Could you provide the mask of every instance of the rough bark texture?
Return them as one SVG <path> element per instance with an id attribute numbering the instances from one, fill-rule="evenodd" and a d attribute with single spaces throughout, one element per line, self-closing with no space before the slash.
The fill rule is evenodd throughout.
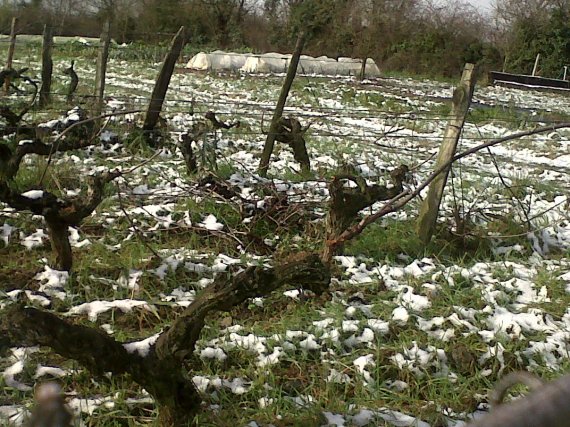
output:
<path id="1" fill-rule="evenodd" d="M 72 254 L 68 239 L 68 226 L 79 226 L 83 219 L 90 215 L 102 201 L 104 188 L 106 184 L 122 174 L 116 171 L 103 174 L 99 176 L 90 177 L 88 184 L 89 188 L 86 195 L 69 200 L 62 200 L 45 190 L 39 198 L 28 198 L 14 191 L 4 182 L 0 180 L 0 201 L 19 211 L 30 211 L 45 218 L 47 224 L 52 246 L 56 256 L 55 269 L 70 271 L 72 266 Z"/>
<path id="2" fill-rule="evenodd" d="M 195 344 L 204 325 L 206 315 L 213 311 L 228 311 L 248 299 L 266 295 L 287 283 L 300 285 L 315 292 L 322 292 L 327 288 L 330 281 L 330 272 L 317 255 L 312 253 L 301 253 L 286 259 L 272 269 L 265 269 L 261 267 L 250 267 L 230 279 L 221 276 L 199 296 L 176 320 L 169 329 L 160 336 L 156 343 L 156 351 L 159 356 L 171 355 L 181 361 L 185 359 L 193 352 Z"/>
<path id="3" fill-rule="evenodd" d="M 51 94 L 52 75 L 53 67 L 52 55 L 53 39 L 53 34 L 52 27 L 46 24 L 44 27 L 42 53 L 42 66 L 41 77 L 42 83 L 40 91 L 40 107 L 43 107 L 50 102 Z"/>
<path id="4" fill-rule="evenodd" d="M 88 139 L 83 139 L 67 138 L 64 140 L 60 140 L 55 143 L 45 143 L 36 138 L 32 142 L 17 146 L 15 152 L 9 154 L 6 159 L 7 161 L 7 165 L 3 172 L 2 176 L 6 179 L 13 179 L 17 173 L 23 158 L 29 154 L 35 154 L 45 156 L 58 152 L 71 151 L 87 147 L 94 144 L 94 142 Z"/>
<path id="5" fill-rule="evenodd" d="M 361 69 L 359 74 L 359 78 L 361 82 L 366 78 L 366 69 L 367 65 L 368 57 L 365 56 L 362 60 Z"/>
<path id="6" fill-rule="evenodd" d="M 55 268 L 68 271 L 72 269 L 72 253 L 68 238 L 68 227 L 78 225 L 97 208 L 104 196 L 103 192 L 106 184 L 122 174 L 116 170 L 88 178 L 88 193 L 79 197 L 63 200 L 44 190 L 39 197 L 31 198 L 14 191 L 10 183 L 17 174 L 24 157 L 29 154 L 48 156 L 48 167 L 53 153 L 79 149 L 94 144 L 94 139 L 86 137 L 91 134 L 90 127 L 91 123 L 88 118 L 65 127 L 57 137 L 50 143 L 44 143 L 38 138 L 34 138 L 31 142 L 18 145 L 13 151 L 7 144 L 0 144 L 0 201 L 19 211 L 30 211 L 35 214 L 43 216 L 47 223 L 52 247 L 56 255 Z M 22 79 L 22 70 L 16 74 Z M 46 167 L 42 176 L 41 182 L 47 171 Z"/>
<path id="7" fill-rule="evenodd" d="M 7 133 L 12 133 L 16 130 L 18 125 L 22 118 L 19 114 L 15 113 L 6 105 L 2 105 L 0 108 L 0 116 L 6 120 L 9 130 L 3 133 L 9 134 Z"/>
<path id="8" fill-rule="evenodd" d="M 398 211 L 412 200 L 420 196 L 424 189 L 428 187 L 435 179 L 455 162 L 489 147 L 493 147 L 503 143 L 524 137 L 554 131 L 560 129 L 570 128 L 570 123 L 560 123 L 513 134 L 486 142 L 461 152 L 437 168 L 422 182 L 416 186 L 414 190 L 405 189 L 399 194 L 393 198 L 387 201 L 377 210 L 373 213 L 362 218 L 345 231 L 334 242 L 327 242 L 327 248 L 325 248 L 325 253 L 331 249 L 330 246 L 338 245 L 353 239 L 362 233 L 368 226 L 389 214 Z"/>
<path id="9" fill-rule="evenodd" d="M 279 142 L 284 143 L 290 146 L 294 154 L 294 158 L 300 165 L 303 173 L 310 173 L 311 168 L 310 163 L 310 159 L 308 154 L 304 137 L 308 127 L 303 128 L 298 120 L 292 117 L 284 118 L 283 117 L 278 120 L 276 131 L 275 140 Z"/>
<path id="10" fill-rule="evenodd" d="M 226 130 L 239 127 L 241 122 L 226 123 L 218 119 L 213 111 L 208 111 L 204 116 L 207 121 L 198 121 L 192 125 L 191 129 L 181 136 L 180 149 L 183 155 L 188 173 L 192 175 L 198 172 L 197 156 L 192 146 L 193 141 L 198 147 L 201 143 L 200 151 L 201 169 L 206 170 L 217 170 L 217 139 L 216 130 L 222 129 Z M 213 138 L 208 138 L 209 134 L 213 134 Z"/>
<path id="11" fill-rule="evenodd" d="M 60 219 L 58 215 L 56 215 L 52 218 L 50 217 L 46 217 L 46 223 L 52 249 L 56 256 L 55 264 L 59 270 L 67 271 L 71 271 L 73 263 L 72 249 L 69 240 L 68 225 Z"/>
<path id="12" fill-rule="evenodd" d="M 192 147 L 192 143 L 195 139 L 186 133 L 181 136 L 181 140 L 180 149 L 182 153 L 186 166 L 187 172 L 192 175 L 198 172 L 198 168 L 194 151 Z"/>
<path id="13" fill-rule="evenodd" d="M 74 69 L 75 62 L 71 61 L 70 67 L 64 70 L 64 74 L 70 76 L 70 81 L 66 98 L 66 101 L 69 103 L 73 102 L 73 97 L 75 92 L 76 92 L 79 81 L 78 76 Z"/>
<path id="14" fill-rule="evenodd" d="M 0 86 L 4 86 L 5 82 L 9 79 L 17 78 L 19 73 L 15 69 L 11 68 L 7 68 L 0 71 Z"/>
<path id="15" fill-rule="evenodd" d="M 475 65 L 466 63 L 460 83 L 453 93 L 452 108 L 450 115 L 451 118 L 445 131 L 444 139 L 437 157 L 435 169 L 437 169 L 454 157 L 458 143 L 463 127 L 470 105 L 476 80 L 475 71 Z M 440 206 L 451 165 L 450 164 L 430 185 L 428 193 L 420 209 L 417 224 L 417 230 L 420 240 L 425 244 L 429 243 L 435 231 L 436 224 Z"/>
<path id="16" fill-rule="evenodd" d="M 103 375 L 108 371 L 116 375 L 129 374 L 134 381 L 146 389 L 155 399 L 159 408 L 159 425 L 179 427 L 191 424 L 200 407 L 201 399 L 190 377 L 184 370 L 184 361 L 193 351 L 208 314 L 217 311 L 228 311 L 250 298 L 264 296 L 286 283 L 304 286 L 315 291 L 323 291 L 330 283 L 330 272 L 316 254 L 300 253 L 287 259 L 273 268 L 251 267 L 233 277 L 220 276 L 206 289 L 198 297 L 166 331 L 160 336 L 147 357 L 128 352 L 122 343 L 118 342 L 98 328 L 76 325 L 53 314 L 33 308 L 16 305 L 6 310 L 0 324 L 0 336 L 7 336 L 9 346 L 48 346 L 63 357 L 74 359 L 95 375 Z"/>
<path id="17" fill-rule="evenodd" d="M 164 60 L 155 85 L 144 121 L 143 130 L 148 131 L 153 131 L 158 121 L 174 69 L 178 58 L 185 44 L 185 30 L 182 26 L 173 38 L 170 49 Z"/>
<path id="18" fill-rule="evenodd" d="M 116 375 L 129 374 L 134 381 L 146 389 L 156 400 L 161 412 L 160 419 L 166 421 L 162 426 L 183 426 L 188 424 L 199 409 L 201 401 L 200 397 L 192 381 L 184 371 L 183 366 L 175 359 L 166 357 L 159 360 L 153 356 L 144 358 L 136 353 L 129 353 L 121 342 L 116 341 L 105 332 L 97 328 L 74 324 L 62 319 L 55 315 L 38 309 L 17 305 L 7 310 L 0 325 L 0 331 L 8 337 L 11 346 L 48 346 L 61 356 L 75 360 L 96 376 L 102 376 L 109 371 Z"/>
<path id="19" fill-rule="evenodd" d="M 343 250 L 343 243 L 338 241 L 339 236 L 357 220 L 359 212 L 379 201 L 392 199 L 403 191 L 403 183 L 408 172 L 408 167 L 404 165 L 392 171 L 391 175 L 394 185 L 390 187 L 375 185 L 368 185 L 363 177 L 356 175 L 356 173 L 342 174 L 335 176 L 329 185 L 330 202 L 326 225 L 326 239 L 322 257 L 323 263 L 329 264 L 333 256 Z M 345 181 L 351 181 L 357 185 L 354 189 L 345 187 Z"/>
<path id="20" fill-rule="evenodd" d="M 7 126 L 0 129 L 0 135 L 7 135 L 18 132 L 20 131 L 21 123 L 20 123 L 23 118 L 34 105 L 38 91 L 38 86 L 36 82 L 23 74 L 28 71 L 28 68 L 24 68 L 19 70 L 9 68 L 4 70 L 0 71 L 0 86 L 6 82 L 10 81 L 12 82 L 19 79 L 25 82 L 33 87 L 34 91 L 29 102 L 22 109 L 18 114 L 14 112 L 6 105 L 0 105 L 0 116 L 6 120 Z"/>
<path id="21" fill-rule="evenodd" d="M 96 75 L 95 79 L 96 113 L 95 115 L 100 115 L 103 109 L 103 100 L 105 89 L 105 83 L 110 44 L 111 40 L 110 33 L 110 29 L 111 25 L 109 20 L 106 20 L 103 25 L 102 32 L 100 36 L 100 40 L 99 51 L 97 59 Z"/>
<path id="22" fill-rule="evenodd" d="M 267 175 L 271 156 L 278 131 L 279 121 L 282 118 L 285 105 L 296 74 L 302 51 L 304 47 L 306 39 L 306 32 L 302 31 L 299 35 L 296 44 L 279 97 L 273 116 L 271 124 L 262 153 L 259 168 L 259 174 L 264 177 Z"/>

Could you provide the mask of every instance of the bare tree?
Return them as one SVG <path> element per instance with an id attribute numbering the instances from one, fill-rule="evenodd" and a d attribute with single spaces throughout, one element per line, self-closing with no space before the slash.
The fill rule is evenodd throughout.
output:
<path id="1" fill-rule="evenodd" d="M 50 15 L 57 34 L 63 33 L 67 21 L 71 16 L 82 12 L 83 6 L 83 2 L 79 0 L 44 0 L 43 5 Z"/>
<path id="2" fill-rule="evenodd" d="M 505 24 L 510 25 L 514 22 L 521 19 L 538 18 L 543 18 L 548 15 L 549 11 L 553 8 L 566 9 L 570 8 L 570 0 L 495 0 L 494 5 L 494 11 L 496 19 L 503 25 Z"/>
<path id="3" fill-rule="evenodd" d="M 219 36 L 219 42 L 222 48 L 229 46 L 232 36 L 232 28 L 237 29 L 240 33 L 238 36 L 243 43 L 243 36 L 241 35 L 241 30 L 245 15 L 249 12 L 250 3 L 246 0 L 201 0 L 209 9 L 213 15 L 214 20 L 216 27 L 216 31 Z"/>

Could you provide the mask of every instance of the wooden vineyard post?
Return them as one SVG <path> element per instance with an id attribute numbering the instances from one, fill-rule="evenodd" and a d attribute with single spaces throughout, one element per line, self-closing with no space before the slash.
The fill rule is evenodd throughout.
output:
<path id="1" fill-rule="evenodd" d="M 147 131 L 151 131 L 156 127 L 163 104 L 177 60 L 185 44 L 185 27 L 181 27 L 174 37 L 171 44 L 170 50 L 167 54 L 163 62 L 162 66 L 155 84 L 144 122 L 143 130 Z"/>
<path id="2" fill-rule="evenodd" d="M 105 20 L 100 38 L 100 43 L 97 61 L 95 88 L 96 105 L 95 108 L 95 115 L 99 116 L 102 112 L 105 87 L 105 82 L 110 43 L 110 20 Z"/>
<path id="3" fill-rule="evenodd" d="M 266 177 L 279 126 L 279 122 L 282 116 L 286 101 L 296 75 L 302 51 L 305 43 L 306 37 L 305 31 L 302 31 L 298 37 L 293 55 L 292 54 L 291 60 L 272 119 L 270 127 L 263 150 L 258 170 L 260 176 Z"/>
<path id="4" fill-rule="evenodd" d="M 13 58 L 15 50 L 16 38 L 16 30 L 18 19 L 14 17 L 11 24 L 10 41 L 6 65 L 6 69 L 11 69 L 12 67 Z M 5 86 L 4 91 L 8 95 L 11 82 L 10 77 L 7 77 L 5 81 Z"/>
<path id="5" fill-rule="evenodd" d="M 53 65 L 52 57 L 53 37 L 53 31 L 51 26 L 46 24 L 44 27 L 42 51 L 42 66 L 41 77 L 42 85 L 41 83 L 39 102 L 40 107 L 43 107 L 50 102 Z"/>
<path id="6" fill-rule="evenodd" d="M 532 76 L 536 76 L 538 72 L 540 59 L 540 53 L 538 53 L 536 57 L 535 62 L 532 73 Z"/>
<path id="7" fill-rule="evenodd" d="M 436 170 L 451 160 L 455 154 L 459 139 L 470 104 L 475 83 L 475 65 L 467 63 L 465 66 L 460 83 L 453 93 L 452 107 L 450 115 L 451 117 L 444 134 L 443 142 L 436 161 L 435 170 Z M 417 230 L 420 240 L 425 244 L 429 243 L 434 233 L 441 201 L 448 176 L 451 167 L 448 167 L 437 176 L 432 182 L 429 187 L 428 194 L 421 207 L 417 223 Z"/>
<path id="8" fill-rule="evenodd" d="M 366 69 L 367 65 L 368 57 L 364 57 L 362 61 L 360 73 L 359 77 L 360 81 L 363 81 L 366 77 Z"/>

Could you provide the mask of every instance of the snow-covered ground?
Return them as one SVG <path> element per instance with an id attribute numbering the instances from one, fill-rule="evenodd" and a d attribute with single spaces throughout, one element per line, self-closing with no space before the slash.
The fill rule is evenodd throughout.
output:
<path id="1" fill-rule="evenodd" d="M 561 130 L 506 143 L 464 159 L 454 169 L 453 180 L 444 197 L 441 223 L 451 225 L 458 204 L 461 214 L 469 213 L 477 238 L 490 242 L 493 253 L 486 259 L 444 257 L 439 251 L 423 255 L 398 252 L 379 258 L 354 252 L 334 259 L 339 268 L 333 282 L 332 299 L 325 303 L 304 302 L 293 284 L 276 298 L 254 300 L 245 310 L 253 316 L 217 319 L 208 325 L 195 353 L 204 363 L 203 372 L 194 372 L 194 381 L 215 415 L 247 402 L 250 425 L 290 425 L 297 411 L 316 410 L 321 416 L 311 425 L 362 426 L 383 423 L 399 426 L 460 425 L 465 416 L 486 408 L 486 390 L 508 370 L 525 369 L 554 376 L 569 367 L 570 299 L 569 130 Z M 228 169 L 229 181 L 251 205 L 262 210 L 269 198 L 258 190 L 267 182 L 255 174 L 272 107 L 279 93 L 281 76 L 221 76 L 186 73 L 174 75 L 164 113 L 172 138 L 156 158 L 119 180 L 120 200 L 115 194 L 97 210 L 85 229 L 73 230 L 71 237 L 79 267 L 71 276 L 48 268 L 45 257 L 49 255 L 45 223 L 0 205 L 0 256 L 23 251 L 35 273 L 25 289 L 2 283 L 1 308 L 24 294 L 39 307 L 56 308 L 64 316 L 84 319 L 125 341 L 138 340 L 127 347 L 144 355 L 177 309 L 188 306 L 213 277 L 235 266 L 272 263 L 272 257 L 246 249 L 232 232 L 230 218 L 188 178 L 176 140 L 209 109 L 225 121 L 240 120 L 240 128 L 217 133 L 220 166 Z M 278 191 L 289 194 L 291 202 L 310 201 L 314 211 L 311 227 L 321 230 L 327 192 L 325 175 L 345 163 L 355 165 L 370 182 L 386 182 L 389 171 L 403 163 L 412 167 L 416 184 L 430 173 L 446 123 L 445 104 L 453 92 L 450 84 L 401 78 L 366 82 L 362 86 L 347 78 L 327 79 L 318 76 L 298 78 L 285 111 L 312 125 L 306 137 L 316 179 L 304 181 L 289 149 L 278 147 L 269 172 Z M 36 348 L 14 348 L 0 359 L 0 369 L 6 391 L 0 402 L 0 416 L 18 425 L 31 401 L 34 382 L 48 377 L 61 379 L 68 387 L 70 405 L 77 414 L 110 413 L 150 402 L 146 393 L 123 393 L 94 381 L 90 386 L 80 368 Z M 570 106 L 564 96 L 478 86 L 474 100 L 476 106 L 505 112 L 491 120 L 466 123 L 459 150 L 570 114 Z M 72 169 L 75 178 L 64 181 L 62 195 L 79 194 L 82 182 L 75 177 L 119 166 L 125 170 L 146 160 L 150 155 L 110 143 L 82 153 L 58 154 L 53 166 Z M 157 67 L 112 60 L 108 76 L 107 105 L 109 112 L 146 105 Z M 261 236 L 279 251 L 310 247 L 311 233 L 286 240 L 285 234 Z M 413 203 L 382 221 L 384 227 L 415 218 L 418 203 Z M 220 253 L 211 239 L 214 234 L 228 240 L 237 239 L 231 254 Z M 91 63 L 78 61 L 77 72 L 87 82 L 95 73 Z M 518 233 L 492 227 L 508 219 L 522 224 Z M 160 257 L 153 257 L 138 241 L 142 233 Z M 471 403 L 457 403 L 456 395 L 471 396 Z M 14 267 L 0 262 L 4 278 Z M 73 390 L 73 381 L 84 381 L 81 390 Z M 37 198 L 40 191 L 32 189 L 25 196 Z M 286 301 L 275 309 L 266 306 L 277 301 Z M 136 223 L 136 232 L 126 220 L 126 215 Z M 125 140 L 124 130 L 116 128 L 120 140 Z M 126 119 L 116 117 L 110 128 Z"/>

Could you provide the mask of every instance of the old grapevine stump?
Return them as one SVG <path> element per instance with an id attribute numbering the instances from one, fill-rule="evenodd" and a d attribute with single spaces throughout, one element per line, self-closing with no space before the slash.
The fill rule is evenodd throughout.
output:
<path id="1" fill-rule="evenodd" d="M 49 347 L 62 356 L 76 360 L 93 374 L 101 376 L 108 372 L 118 375 L 127 374 L 154 397 L 159 410 L 159 426 L 184 426 L 192 424 L 201 404 L 201 399 L 184 364 L 192 353 L 205 323 L 206 316 L 213 312 L 228 311 L 250 298 L 264 296 L 286 284 L 305 287 L 318 292 L 326 289 L 330 281 L 330 271 L 315 253 L 299 253 L 285 259 L 271 268 L 252 266 L 233 276 L 221 275 L 195 299 L 193 303 L 159 337 L 146 356 L 128 352 L 124 345 L 99 328 L 75 324 L 68 320 L 61 319 L 57 315 L 20 304 L 15 304 L 5 311 L 0 319 L 0 336 L 4 336 L 10 346 L 32 346 L 36 345 Z"/>

